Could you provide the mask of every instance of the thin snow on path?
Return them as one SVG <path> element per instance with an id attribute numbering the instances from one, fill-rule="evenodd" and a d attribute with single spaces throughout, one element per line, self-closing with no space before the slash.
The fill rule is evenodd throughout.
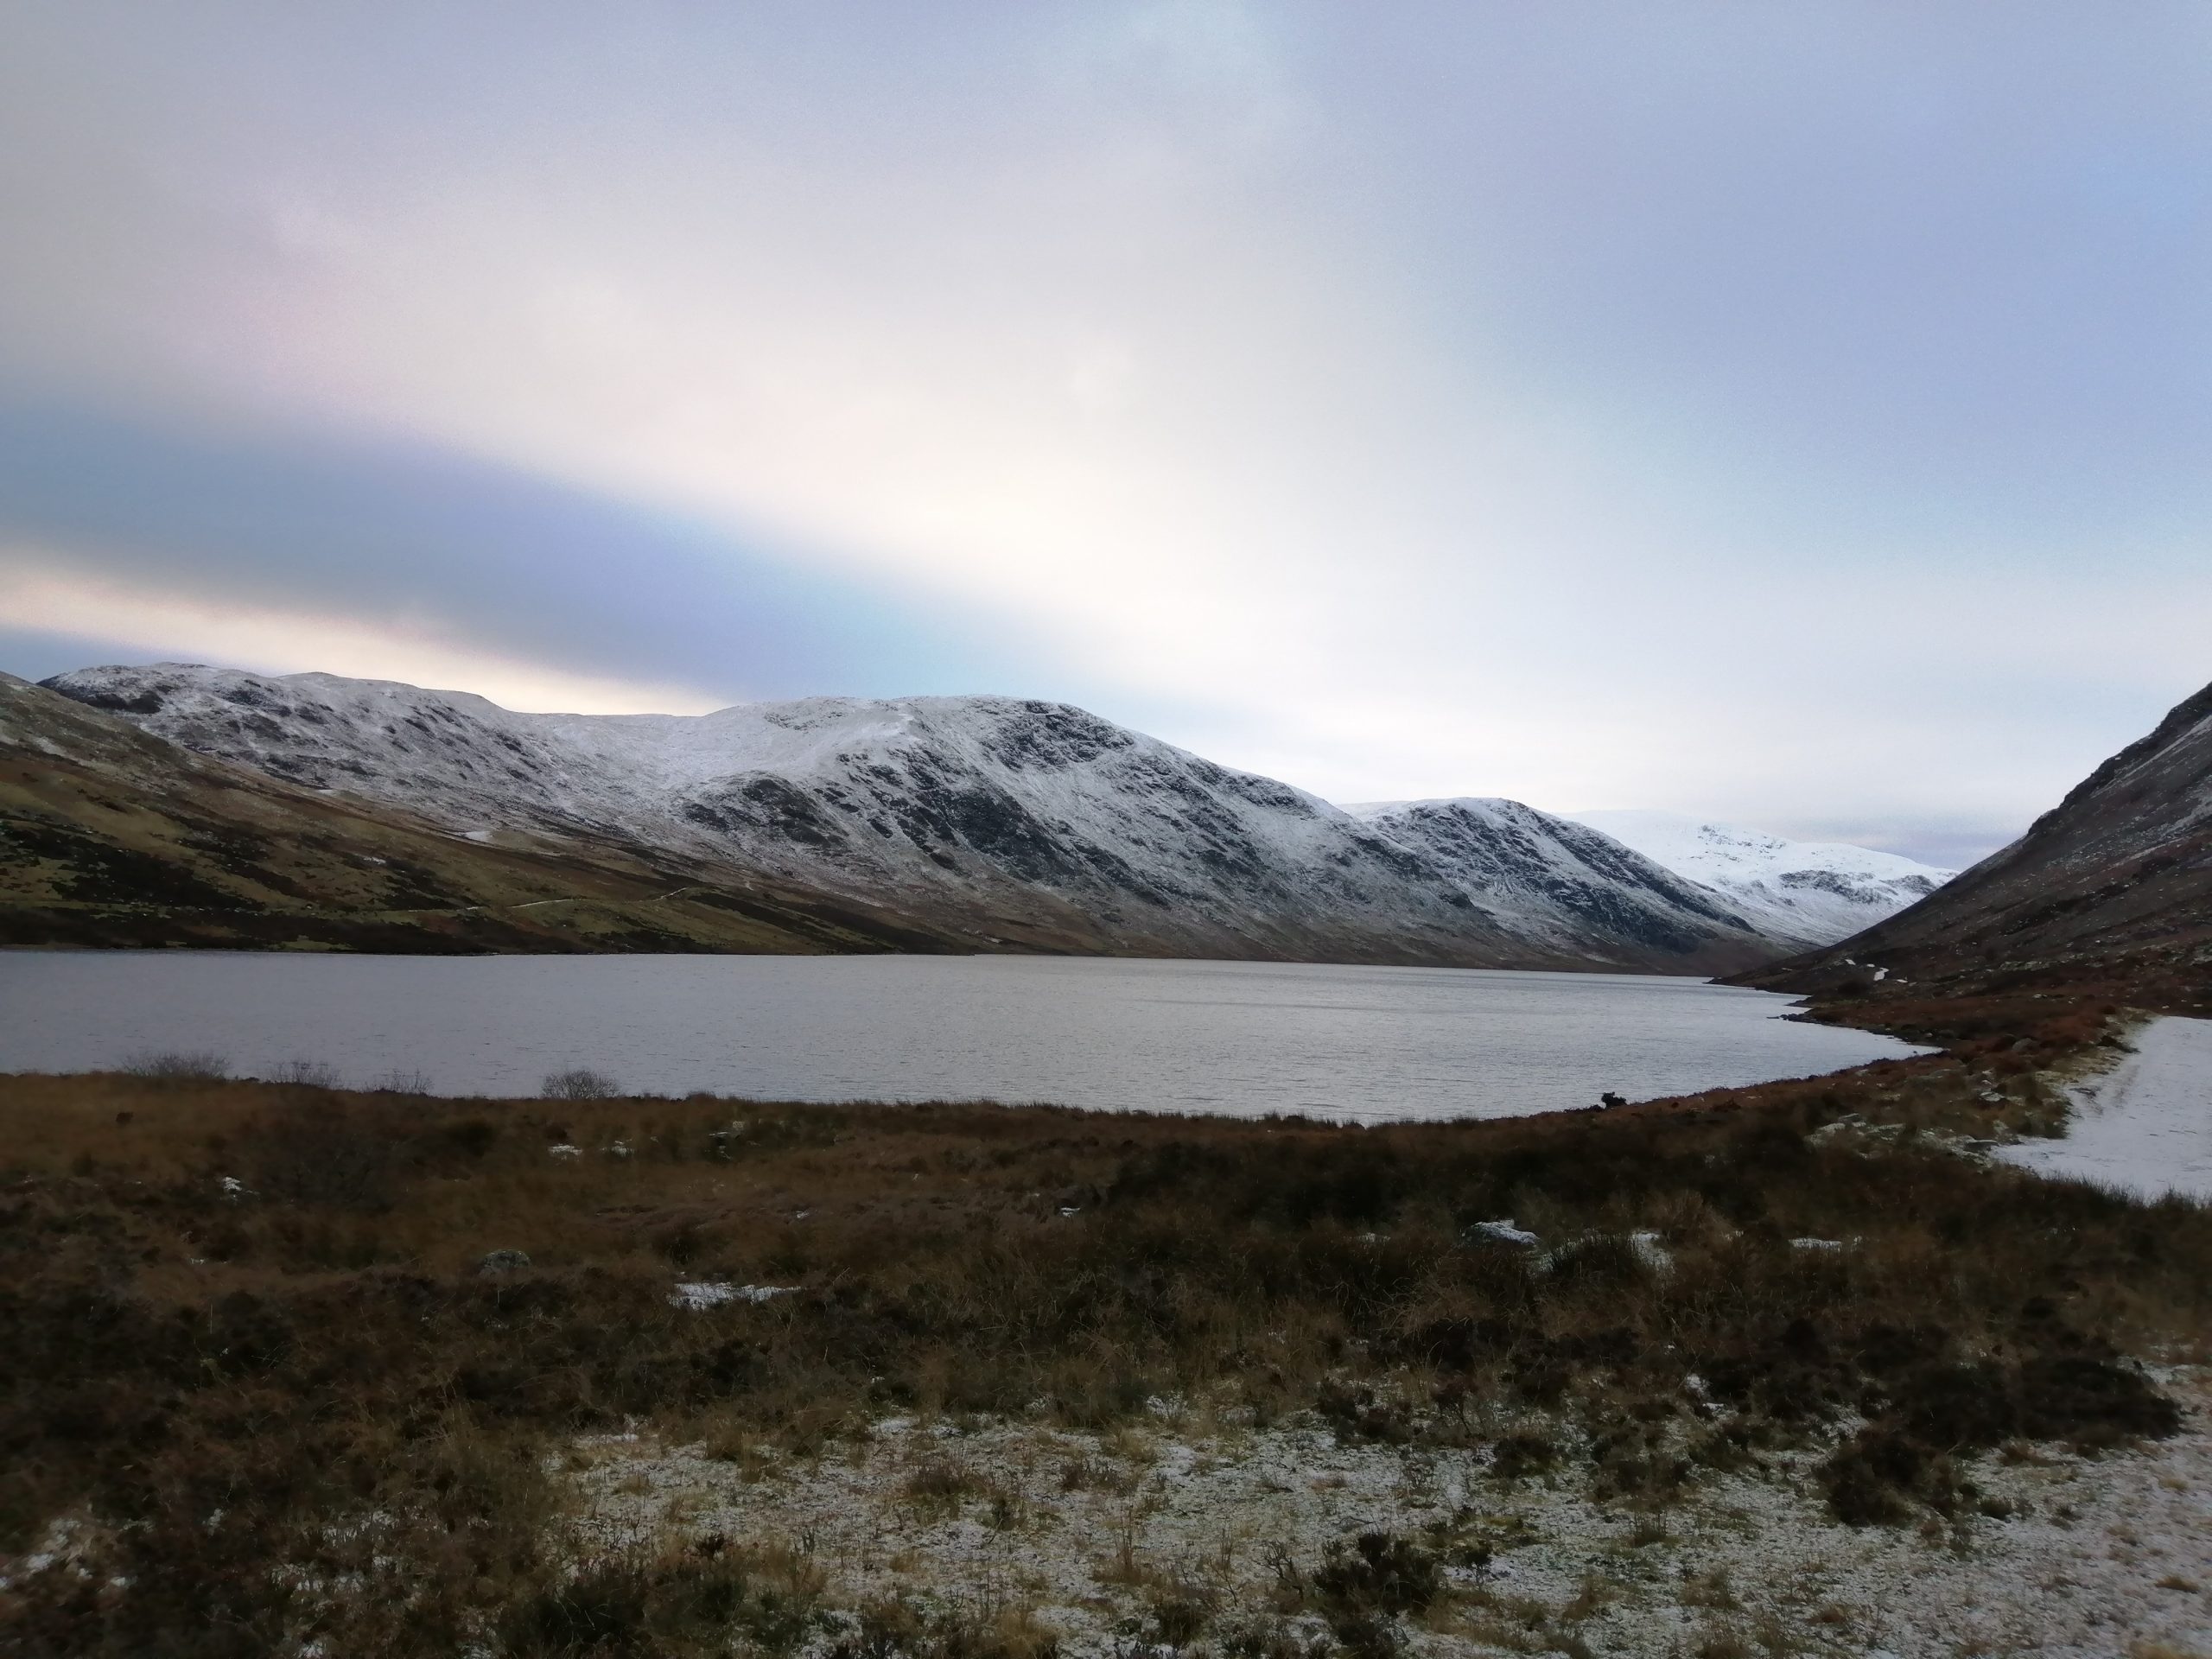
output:
<path id="1" fill-rule="evenodd" d="M 2068 1131 L 2062 1139 L 2022 1142 L 1997 1149 L 1995 1157 L 2049 1177 L 2082 1179 L 2150 1198 L 2172 1192 L 2212 1199 L 2212 1020 L 2170 1016 L 2155 1019 L 2133 1034 L 2132 1052 L 2110 1071 L 2075 1089 Z"/>

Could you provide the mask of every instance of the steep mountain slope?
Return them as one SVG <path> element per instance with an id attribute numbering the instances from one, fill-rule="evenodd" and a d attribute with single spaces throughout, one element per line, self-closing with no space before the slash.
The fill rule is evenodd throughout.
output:
<path id="1" fill-rule="evenodd" d="M 1456 852 L 1402 836 L 1276 781 L 1230 770 L 1065 705 L 987 697 L 810 700 L 741 705 L 699 717 L 516 715 L 476 697 L 314 674 L 273 678 L 197 666 L 81 670 L 46 683 L 186 747 L 253 766 L 292 782 L 400 804 L 461 831 L 607 836 L 698 861 L 730 860 L 851 904 L 886 906 L 990 948 L 1073 950 L 1154 955 L 1713 972 L 1770 957 L 1775 948 L 1712 900 L 1626 852 L 1575 879 L 1603 891 L 1571 891 L 1572 855 L 1541 843 L 1556 820 L 1473 823 Z"/>
<path id="2" fill-rule="evenodd" d="M 2212 990 L 2212 686 L 2175 708 L 2152 733 L 2107 760 L 2018 841 L 1961 874 L 1920 904 L 1821 953 L 1800 957 L 1773 970 L 1773 982 L 1811 988 L 1868 965 L 1918 982 L 1936 979 L 2106 980 L 2120 986 L 2158 982 L 2193 1007 Z"/>
<path id="3" fill-rule="evenodd" d="M 256 771 L 197 755 L 98 710 L 0 673 L 0 944 L 22 945 L 207 944 L 344 948 L 413 951 L 738 950 L 760 952 L 945 949 L 951 941 L 890 915 L 830 905 L 724 868 L 708 873 L 677 860 L 641 858 L 635 850 L 572 838 L 558 846 L 522 836 L 482 844 L 391 809 L 308 792 Z"/>
<path id="4" fill-rule="evenodd" d="M 1713 890 L 1768 936 L 1797 949 L 1823 945 L 1846 938 L 1926 897 L 1955 874 L 1897 855 L 1849 844 L 1790 841 L 1764 833 L 1659 811 L 1611 810 L 1572 814 L 1573 820 L 1602 831 L 1681 876 Z"/>
<path id="5" fill-rule="evenodd" d="M 1488 797 L 1353 804 L 1344 810 L 1416 850 L 1467 885 L 1534 906 L 1550 906 L 1578 918 L 1595 933 L 1641 940 L 1656 949 L 1691 951 L 1711 928 L 1738 929 L 1745 925 L 1741 913 L 1713 891 L 1676 875 L 1612 837 L 1516 802 Z"/>

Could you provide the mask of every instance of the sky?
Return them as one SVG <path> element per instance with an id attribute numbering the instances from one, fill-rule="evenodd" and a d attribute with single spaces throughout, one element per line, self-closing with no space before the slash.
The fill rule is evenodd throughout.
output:
<path id="1" fill-rule="evenodd" d="M 0 668 L 34 677 L 93 662 L 182 660 L 409 679 L 536 709 L 699 711 L 749 697 L 989 692 L 1059 699 L 1338 800 L 1502 794 L 1556 810 L 1650 807 L 1962 863 L 2004 842 L 2212 671 L 2212 15 L 2202 4 L 1902 4 L 1235 0 L 759 0 L 759 3 L 11 0 L 0 41 Z"/>

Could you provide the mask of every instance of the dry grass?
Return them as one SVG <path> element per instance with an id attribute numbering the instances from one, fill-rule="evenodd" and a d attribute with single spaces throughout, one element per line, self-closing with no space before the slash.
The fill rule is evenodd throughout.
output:
<path id="1" fill-rule="evenodd" d="M 178 1077 L 0 1080 L 0 1341 L 12 1357 L 0 1414 L 0 1553 L 67 1540 L 71 1567 L 18 1578 L 0 1605 L 0 1638 L 25 1652 L 264 1653 L 319 1634 L 336 1650 L 688 1651 L 708 1608 L 765 1651 L 821 1631 L 804 1582 L 753 1554 L 595 1563 L 582 1580 L 550 1558 L 549 1444 L 644 1418 L 747 1456 L 766 1443 L 817 1455 L 884 1412 L 1046 1412 L 1092 1428 L 1141 1421 L 1160 1400 L 1205 1401 L 1260 1423 L 1318 1410 L 1346 1436 L 1496 1440 L 1504 1478 L 1540 1478 L 1551 1458 L 1586 1455 L 1514 1425 L 1532 1410 L 1569 1422 L 1610 1491 L 1658 1516 L 1703 1466 L 1741 1467 L 1845 1414 L 1870 1423 L 1826 1474 L 1847 1519 L 1913 1519 L 1972 1504 L 1974 1456 L 2024 1436 L 2109 1446 L 2171 1427 L 2174 1412 L 2119 1356 L 2172 1351 L 2212 1326 L 2212 1217 L 2188 1203 L 2145 1206 L 1972 1163 L 1912 1139 L 1813 1134 L 1847 1115 L 1983 1131 L 2025 1097 L 1988 1103 L 1981 1058 L 1882 1065 L 1850 1077 L 1605 1115 L 1364 1129 L 966 1107 L 784 1107 L 699 1098 L 460 1103 Z M 1421 1616 L 1433 1561 L 1382 1538 L 1357 1543 L 1294 1593 L 1354 1653 L 1386 1648 L 1395 1619 Z M 897 1606 L 875 1610 L 846 1645 L 872 1655 L 1033 1651 L 1014 1614 L 963 1624 Z M 1287 1627 L 1248 1620 L 1171 1576 L 1157 1586 L 1156 1640 L 1201 1628 L 1224 1653 L 1296 1650 Z M 1020 1495 L 974 1490 L 951 1465 L 915 1470 L 911 1496 L 1018 1527 Z M 1554 1260 L 1468 1241 L 1471 1223 L 1507 1215 L 1570 1250 Z M 670 1306 L 677 1280 L 799 1288 L 702 1313 Z M 1691 1431 L 1692 1457 L 1663 1456 L 1664 1425 Z M 1108 1484 L 1113 1471 L 1087 1466 L 1039 1478 Z M 480 1273 L 496 1250 L 525 1252 L 527 1268 Z M 1858 1242 L 1833 1252 L 1791 1248 L 1805 1236 Z M 1671 1267 L 1628 1246 L 1656 1232 Z"/>

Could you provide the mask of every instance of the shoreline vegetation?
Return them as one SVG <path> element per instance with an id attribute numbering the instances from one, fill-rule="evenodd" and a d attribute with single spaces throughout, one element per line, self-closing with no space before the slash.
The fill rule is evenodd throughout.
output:
<path id="1" fill-rule="evenodd" d="M 1605 1651 L 1640 1598 L 1663 1592 L 1682 1652 L 1831 1651 L 1818 1630 L 1638 1568 L 1592 1566 L 1577 1605 L 1511 1590 L 1515 1503 L 1577 1502 L 1661 1550 L 1724 1490 L 1788 1491 L 1823 1526 L 1959 1552 L 2024 1514 L 2007 1471 L 2128 1453 L 2184 1431 L 2190 1368 L 2212 1359 L 2212 1211 L 2185 1199 L 2147 1204 L 1992 1164 L 1989 1145 L 2063 1128 L 2063 1080 L 2119 1040 L 2116 1002 L 2022 994 L 1921 1006 L 1882 1025 L 1942 1050 L 1822 1077 L 1578 1115 L 1366 1128 L 968 1105 L 831 1106 L 592 1096 L 610 1080 L 569 1076 L 532 1101 L 454 1101 L 219 1077 L 213 1057 L 130 1074 L 0 1078 L 0 1321 L 11 1357 L 0 1442 L 0 1636 L 24 1653 L 798 1653 L 985 1659 L 1145 1648 L 1298 1659 L 1416 1651 Z M 1290 1436 L 1405 1469 L 1457 1470 L 1451 1506 L 1376 1500 L 1332 1535 L 1285 1535 L 1257 1579 L 1096 1541 L 1090 1603 L 1057 1605 L 1018 1565 L 1074 1546 L 1054 1509 L 1101 1483 L 1149 1490 L 1113 1451 L 1203 1420 L 1208 1467 Z M 893 1461 L 896 1524 L 988 1533 L 1009 1566 L 986 1594 L 923 1549 L 861 1595 L 799 1532 L 733 1536 L 651 1495 L 665 1459 L 608 1482 L 607 1447 L 684 1448 L 728 1478 L 804 1484 L 805 1470 L 859 1470 L 916 1423 L 939 1438 Z M 1061 1498 L 1027 1499 L 959 1449 L 1015 1430 L 1063 1448 Z"/>

